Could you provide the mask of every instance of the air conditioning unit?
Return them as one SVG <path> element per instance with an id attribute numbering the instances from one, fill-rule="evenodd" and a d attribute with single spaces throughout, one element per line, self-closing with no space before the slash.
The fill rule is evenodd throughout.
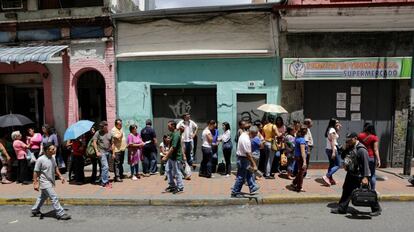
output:
<path id="1" fill-rule="evenodd" d="M 10 10 L 23 9 L 23 0 L 1 0 L 1 9 L 4 10 Z"/>

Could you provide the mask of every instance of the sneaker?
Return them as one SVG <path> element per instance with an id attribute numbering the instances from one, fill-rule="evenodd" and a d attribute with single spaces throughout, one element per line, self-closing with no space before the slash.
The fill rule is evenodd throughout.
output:
<path id="1" fill-rule="evenodd" d="M 230 175 L 228 174 L 226 174 L 225 177 L 230 177 Z"/>
<path id="2" fill-rule="evenodd" d="M 183 193 L 184 189 L 183 188 L 179 189 L 181 188 L 175 188 L 175 190 L 171 193 L 175 194 L 179 194 Z"/>
<path id="3" fill-rule="evenodd" d="M 60 216 L 57 216 L 57 219 L 60 220 L 70 220 L 71 218 L 71 216 L 67 214 L 64 214 Z"/>
<path id="4" fill-rule="evenodd" d="M 332 178 L 333 177 L 329 178 L 330 183 L 331 185 L 335 185 L 338 183 Z"/>
<path id="5" fill-rule="evenodd" d="M 143 176 L 146 177 L 150 177 L 150 174 L 148 173 L 144 173 Z"/>
<path id="6" fill-rule="evenodd" d="M 133 176 L 132 179 L 133 180 L 135 181 L 139 179 L 135 176 Z"/>
<path id="7" fill-rule="evenodd" d="M 177 187 L 171 186 L 170 186 L 166 188 L 165 191 L 166 192 L 174 192 L 176 188 Z"/>
<path id="8" fill-rule="evenodd" d="M 250 193 L 252 195 L 258 194 L 258 192 L 260 188 L 260 186 L 257 186 L 257 187 L 251 190 Z"/>
<path id="9" fill-rule="evenodd" d="M 332 210 L 331 208 L 331 213 L 334 214 L 346 214 L 346 211 L 341 210 L 338 208 L 333 208 Z"/>
<path id="10" fill-rule="evenodd" d="M 150 173 L 150 175 L 156 175 L 160 173 L 158 172 L 153 172 L 155 173 Z"/>
<path id="11" fill-rule="evenodd" d="M 270 175 L 271 176 L 266 176 L 263 178 L 268 179 L 275 179 L 275 177 Z"/>
<path id="12" fill-rule="evenodd" d="M 243 195 L 239 193 L 231 193 L 231 198 L 243 198 Z"/>
<path id="13" fill-rule="evenodd" d="M 8 180 L 4 180 L 0 183 L 5 184 L 10 184 L 13 182 Z"/>
<path id="14" fill-rule="evenodd" d="M 118 177 L 119 178 L 115 178 L 114 182 L 123 182 L 123 180 L 122 179 Z"/>
<path id="15" fill-rule="evenodd" d="M 330 180 L 325 174 L 322 178 L 328 187 L 329 185 L 330 187 L 331 183 Z"/>
<path id="16" fill-rule="evenodd" d="M 378 211 L 371 212 L 370 215 L 372 217 L 380 216 L 381 214 L 381 210 L 376 210 Z"/>
<path id="17" fill-rule="evenodd" d="M 41 215 L 42 213 L 38 210 L 33 210 L 31 211 L 32 217 L 36 217 Z"/>

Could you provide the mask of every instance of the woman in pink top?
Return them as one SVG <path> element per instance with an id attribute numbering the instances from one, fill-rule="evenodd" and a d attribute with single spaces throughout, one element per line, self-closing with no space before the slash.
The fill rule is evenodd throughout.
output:
<path id="1" fill-rule="evenodd" d="M 29 147 L 31 152 L 33 153 L 36 158 L 37 159 L 39 155 L 42 141 L 42 135 L 39 133 L 35 133 L 35 131 L 33 127 L 31 127 L 27 129 L 28 135 L 26 138 L 26 142 Z"/>
<path id="2" fill-rule="evenodd" d="M 142 148 L 144 144 L 141 137 L 139 133 L 137 133 L 137 125 L 132 125 L 129 127 L 130 133 L 127 138 L 128 150 L 128 163 L 130 164 L 131 172 L 131 176 L 132 180 L 136 180 L 140 178 L 138 171 L 139 171 L 139 163 L 142 159 Z"/>
<path id="3" fill-rule="evenodd" d="M 14 131 L 11 135 L 13 142 L 13 146 L 18 162 L 18 173 L 17 182 L 20 183 L 25 184 L 29 184 L 27 180 L 28 174 L 28 167 L 27 158 L 26 160 L 28 145 L 21 141 L 22 136 L 20 132 L 18 131 Z"/>

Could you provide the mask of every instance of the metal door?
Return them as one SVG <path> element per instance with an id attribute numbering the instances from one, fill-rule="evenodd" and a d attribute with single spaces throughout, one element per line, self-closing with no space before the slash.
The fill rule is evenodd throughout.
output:
<path id="1" fill-rule="evenodd" d="M 201 161 L 201 135 L 202 131 L 206 126 L 206 122 L 209 120 L 216 120 L 217 116 L 216 89 L 210 88 L 189 89 L 185 88 L 181 89 L 152 89 L 152 105 L 154 121 L 153 124 L 160 144 L 163 136 L 170 133 L 167 127 L 168 121 L 174 119 L 181 119 L 182 114 L 187 113 L 191 113 L 191 119 L 197 123 L 199 128 L 198 134 L 196 158 L 197 161 Z"/>
<path id="2" fill-rule="evenodd" d="M 369 122 L 374 124 L 380 141 L 380 154 L 382 162 L 385 164 L 390 160 L 392 141 L 392 117 L 394 110 L 394 81 L 380 80 L 382 81 L 305 81 L 305 88 L 304 111 L 305 117 L 309 117 L 313 119 L 314 123 L 312 130 L 313 137 L 315 142 L 315 148 L 311 160 L 315 162 L 324 161 L 328 161 L 325 153 L 326 141 L 324 135 L 329 119 L 333 117 L 338 118 L 343 126 L 340 132 L 340 137 L 339 142 L 343 144 L 346 133 L 351 132 L 361 132 L 365 123 Z M 337 117 L 337 93 L 346 93 L 346 106 L 345 108 L 346 114 L 345 118 Z M 352 96 L 360 96 L 360 110 L 351 111 L 351 106 Z M 351 94 L 351 87 L 360 87 L 360 94 Z M 360 113 L 361 120 L 351 120 L 351 115 Z"/>

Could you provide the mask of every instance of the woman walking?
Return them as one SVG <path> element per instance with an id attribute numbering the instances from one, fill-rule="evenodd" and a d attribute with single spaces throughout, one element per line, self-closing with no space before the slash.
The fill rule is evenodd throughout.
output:
<path id="1" fill-rule="evenodd" d="M 202 177 L 211 178 L 212 176 L 212 172 L 211 161 L 213 153 L 212 148 L 212 146 L 213 136 L 211 132 L 214 128 L 216 123 L 213 119 L 207 122 L 207 127 L 203 130 L 202 135 L 202 142 L 203 140 L 202 146 L 202 150 L 203 156 L 202 161 L 200 165 L 200 169 L 199 176 Z"/>
<path id="2" fill-rule="evenodd" d="M 18 173 L 17 182 L 23 184 L 29 184 L 27 180 L 28 180 L 28 171 L 27 154 L 27 150 L 29 147 L 28 145 L 21 141 L 22 137 L 21 133 L 18 131 L 14 131 L 11 135 L 13 142 L 13 146 L 18 162 Z"/>
<path id="3" fill-rule="evenodd" d="M 334 185 L 337 183 L 333 178 L 334 173 L 335 173 L 339 170 L 340 166 L 340 158 L 337 147 L 338 146 L 339 132 L 342 126 L 339 121 L 335 118 L 331 118 L 330 120 L 327 128 L 325 134 L 327 144 L 326 147 L 326 153 L 329 160 L 329 167 L 327 173 L 323 178 L 323 179 L 327 186 Z"/>
<path id="4" fill-rule="evenodd" d="M 223 134 L 220 136 L 220 140 L 223 144 L 222 143 L 222 148 L 224 159 L 225 159 L 226 167 L 225 171 L 226 177 L 229 177 L 231 174 L 231 156 L 233 145 L 232 146 L 231 135 L 231 131 L 230 126 L 228 122 L 223 122 L 225 123 L 222 123 Z"/>
<path id="5" fill-rule="evenodd" d="M 130 132 L 127 139 L 128 151 L 128 163 L 130 164 L 130 168 L 131 176 L 132 180 L 136 180 L 140 179 L 139 172 L 139 164 L 142 159 L 142 149 L 144 145 L 144 144 L 140 135 L 137 131 L 137 125 L 132 124 L 129 128 Z"/>
<path id="6" fill-rule="evenodd" d="M 375 171 L 376 167 L 380 167 L 381 163 L 379 153 L 379 140 L 377 136 L 376 137 L 375 127 L 371 123 L 367 123 L 364 128 L 363 132 L 358 135 L 358 140 L 366 147 L 368 151 L 370 173 L 371 171 L 370 183 L 371 189 L 375 190 L 376 188 L 376 178 Z"/>

